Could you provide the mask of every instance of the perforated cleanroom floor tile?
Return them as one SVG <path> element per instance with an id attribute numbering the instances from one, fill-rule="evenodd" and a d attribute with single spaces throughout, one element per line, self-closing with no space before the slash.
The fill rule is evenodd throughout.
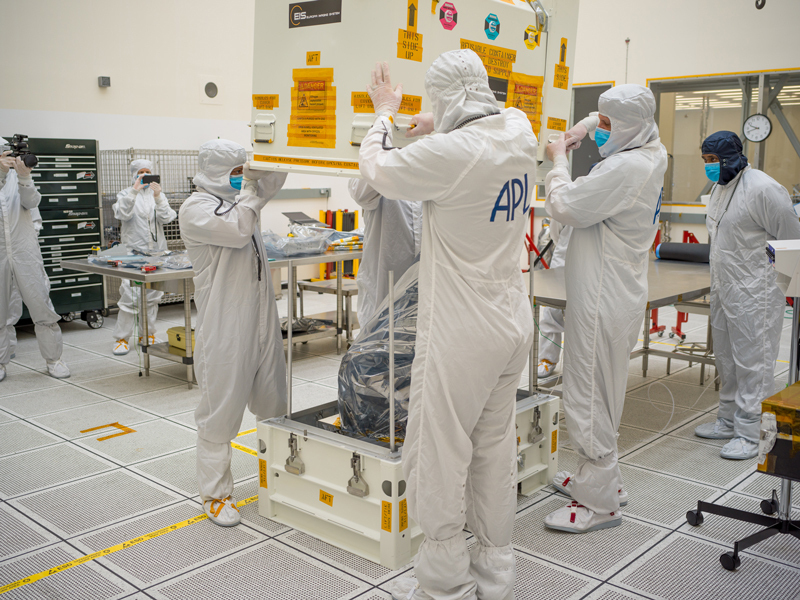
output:
<path id="1" fill-rule="evenodd" d="M 114 423 L 118 423 L 123 426 L 132 426 L 159 418 L 154 415 L 129 407 L 115 401 L 106 401 L 30 418 L 30 421 L 68 439 L 95 438 L 107 436 L 114 432 L 105 429 L 93 431 L 85 431 L 93 428 Z"/>
<path id="2" fill-rule="evenodd" d="M 0 561 L 6 560 L 15 555 L 49 544 L 59 541 L 57 537 L 48 532 L 4 502 L 0 507 Z M 0 580 L 0 588 L 4 584 Z"/>
<path id="3" fill-rule="evenodd" d="M 651 431 L 623 425 L 621 425 L 618 432 L 619 434 L 617 441 L 618 455 L 622 456 L 631 451 L 653 441 L 659 437 L 658 433 Z M 570 443 L 568 430 L 565 423 L 562 423 L 559 432 L 559 441 L 560 447 L 574 451 L 574 446 Z M 560 464 L 558 470 L 564 470 Z"/>
<path id="4" fill-rule="evenodd" d="M 54 446 L 50 446 L 23 453 L 0 458 L 0 495 L 6 499 L 105 471 L 118 467 L 66 442 Z"/>
<path id="5" fill-rule="evenodd" d="M 730 441 L 729 439 L 722 439 L 722 440 L 702 438 L 698 437 L 694 433 L 695 428 L 701 424 L 712 423 L 716 422 L 716 412 L 712 413 L 706 414 L 694 420 L 679 428 L 668 433 L 670 437 L 680 438 L 714 446 L 720 448 Z"/>
<path id="6" fill-rule="evenodd" d="M 517 551 L 516 556 L 516 579 L 514 590 L 515 600 L 548 600 L 555 597 L 561 600 L 578 600 L 598 585 L 599 581 L 548 563 Z"/>
<path id="7" fill-rule="evenodd" d="M 696 418 L 702 414 L 701 412 L 661 403 L 650 400 L 638 398 L 631 396 L 626 396 L 621 422 L 621 424 L 661 433 L 668 431 L 677 427 L 689 420 Z"/>
<path id="8" fill-rule="evenodd" d="M 320 385 L 316 383 L 308 383 L 293 387 L 292 400 L 292 407 L 295 412 L 336 401 L 338 397 L 338 392 L 336 389 Z"/>
<path id="9" fill-rule="evenodd" d="M 771 475 L 756 472 L 733 488 L 735 492 L 756 497 L 760 499 L 769 499 L 772 495 L 772 490 L 776 490 L 780 491 L 782 479 Z M 792 498 L 793 506 L 800 507 L 800 483 L 793 481 Z"/>
<path id="10" fill-rule="evenodd" d="M 65 386 L 0 397 L 0 406 L 22 417 L 27 418 L 63 410 L 107 401 L 107 398 L 72 385 Z"/>
<path id="11" fill-rule="evenodd" d="M 564 471 L 570 473 L 574 473 L 577 468 L 578 456 L 576 452 L 566 449 L 559 448 L 558 455 L 558 466 L 557 468 L 559 472 Z"/>
<path id="12" fill-rule="evenodd" d="M 704 388 L 710 385 L 710 391 L 714 392 L 714 379 L 719 376 L 715 374 L 715 369 L 713 365 L 706 365 L 701 382 L 701 365 L 695 362 L 692 367 L 686 368 L 682 368 L 676 372 L 674 371 L 665 378 L 671 382 L 678 382 L 695 386 L 700 386 Z M 677 365 L 681 367 L 689 363 L 680 362 L 680 363 L 673 361 L 673 366 Z"/>
<path id="13" fill-rule="evenodd" d="M 620 465 L 624 488 L 629 493 L 629 504 L 622 509 L 625 515 L 638 517 L 666 527 L 673 528 L 684 522 L 686 512 L 696 506 L 698 500 L 712 500 L 722 493 L 720 489 L 625 465 Z"/>
<path id="14" fill-rule="evenodd" d="M 150 479 L 153 479 L 187 496 L 192 497 L 198 494 L 198 487 L 196 471 L 196 448 L 191 448 L 186 450 L 137 464 L 130 469 Z M 255 457 L 234 449 L 232 455 L 231 468 L 234 481 L 239 481 L 258 475 L 258 469 Z M 244 497 L 237 494 L 237 498 Z"/>
<path id="15" fill-rule="evenodd" d="M 8 423 L 0 424 L 0 456 L 14 454 L 28 450 L 58 443 L 63 441 L 62 439 L 46 432 L 28 423 L 21 421 L 13 421 Z"/>
<path id="16" fill-rule="evenodd" d="M 58 572 L 3 594 L 3 600 L 65 600 L 69 599 L 92 600 L 118 600 L 138 591 L 93 561 L 86 563 Z M 54 568 L 81 557 L 81 553 L 66 544 L 62 543 L 0 563 L 0 586 L 11 583 Z"/>
<path id="17" fill-rule="evenodd" d="M 338 376 L 341 360 L 333 359 L 326 357 L 312 356 L 293 363 L 292 376 L 308 381 L 315 381 L 331 377 Z"/>
<path id="18" fill-rule="evenodd" d="M 359 600 L 393 600 L 391 594 L 382 591 L 376 588 L 356 597 Z"/>
<path id="19" fill-rule="evenodd" d="M 739 461 L 727 460 L 720 457 L 718 448 L 710 445 L 682 439 L 666 436 L 659 440 L 622 458 L 621 462 L 630 464 L 727 489 L 731 487 L 746 474 L 752 472 L 756 466 L 756 459 Z"/>
<path id="20" fill-rule="evenodd" d="M 534 504 L 550 497 L 554 491 L 550 484 L 538 491 L 528 496 L 517 494 L 517 504 L 516 511 L 518 515 L 526 509 Z"/>
<path id="21" fill-rule="evenodd" d="M 694 527 L 686 523 L 679 529 L 685 534 L 708 539 L 731 547 L 733 543 L 765 528 L 758 525 L 750 524 L 712 514 L 704 513 L 704 524 Z M 749 548 L 745 552 L 773 559 L 794 567 L 800 569 L 800 540 L 788 535 L 777 535 L 772 538 L 761 542 Z M 754 498 L 732 493 L 715 502 L 718 504 L 760 515 L 764 514 L 760 509 L 760 501 Z M 793 509 L 792 519 L 800 521 L 800 509 Z"/>
<path id="22" fill-rule="evenodd" d="M 719 394 L 714 389 L 713 384 L 706 387 L 678 382 L 668 378 L 658 380 L 651 385 L 641 387 L 628 393 L 629 396 L 647 400 L 649 396 L 650 401 L 665 404 L 671 407 L 674 399 L 675 406 L 697 411 L 703 411 L 719 404 Z"/>
<path id="23" fill-rule="evenodd" d="M 269 540 L 155 587 L 149 589 L 148 593 L 159 599 L 174 600 L 195 600 L 199 598 L 235 598 L 239 600 L 284 600 L 291 599 L 316 600 L 351 599 L 370 589 L 370 585 L 305 555 L 279 542 Z"/>
<path id="24" fill-rule="evenodd" d="M 162 419 L 133 425 L 129 427 L 135 432 L 104 440 L 99 439 L 109 434 L 107 430 L 103 430 L 98 437 L 84 438 L 79 439 L 74 443 L 84 446 L 121 464 L 127 465 L 195 446 L 197 437 L 195 432 L 187 428 Z"/>
<path id="25" fill-rule="evenodd" d="M 134 372 L 78 383 L 81 387 L 105 396 L 116 399 L 172 387 L 181 384 L 180 380 L 151 371 L 148 377 L 139 377 L 138 373 Z"/>
<path id="26" fill-rule="evenodd" d="M 4 411 L 0 411 L 0 423 L 5 423 L 19 419 L 18 418 L 18 417 L 9 413 Z"/>
<path id="27" fill-rule="evenodd" d="M 628 377 L 626 389 L 630 392 L 631 391 L 650 384 L 658 380 L 657 378 L 648 376 L 649 377 L 644 377 L 640 375 L 629 374 Z"/>
<path id="28" fill-rule="evenodd" d="M 667 359 L 654 356 L 648 356 L 648 362 L 647 377 L 660 378 L 666 376 L 667 366 Z M 642 365 L 642 358 L 640 357 L 630 361 L 628 370 L 629 374 L 643 376 Z M 685 368 L 688 364 L 681 361 L 672 361 L 671 373 L 674 373 L 681 369 Z M 668 351 L 672 349 L 664 345 L 651 344 L 651 348 Z M 641 343 L 636 346 L 641 348 Z"/>
<path id="29" fill-rule="evenodd" d="M 36 391 L 51 388 L 62 388 L 68 385 L 63 381 L 35 371 L 26 369 L 24 371 L 14 372 L 9 368 L 8 373 L 2 384 L 2 395 L 4 396 Z"/>
<path id="30" fill-rule="evenodd" d="M 550 499 L 534 505 L 517 518 L 514 530 L 513 543 L 518 549 L 555 562 L 566 567 L 597 577 L 608 577 L 625 564 L 668 533 L 667 530 L 623 517 L 623 524 L 613 529 L 613 536 L 609 531 L 603 530 L 578 535 L 547 529 L 544 525 L 544 518 L 550 513 L 564 506 L 568 502 L 563 496 L 554 496 Z"/>
<path id="31" fill-rule="evenodd" d="M 130 347 L 130 352 L 126 355 L 113 355 L 112 350 L 116 343 L 111 338 L 110 333 L 108 340 L 85 342 L 76 342 L 75 347 L 92 353 L 101 355 L 112 360 L 143 369 L 143 356 L 137 353 L 135 347 Z M 170 361 L 153 356 L 150 357 L 151 368 L 161 365 L 171 364 Z"/>
<path id="32" fill-rule="evenodd" d="M 221 528 L 207 519 L 203 519 L 107 556 L 99 560 L 141 589 L 163 581 L 191 569 L 267 538 L 261 534 L 251 529 L 241 527 Z M 161 529 L 186 522 L 203 514 L 196 504 L 188 502 L 168 507 L 76 539 L 74 543 L 82 550 L 90 553 L 111 547 Z"/>
<path id="33" fill-rule="evenodd" d="M 188 390 L 186 383 L 188 381 L 187 376 L 187 366 L 183 364 L 171 362 L 164 365 L 157 365 L 155 366 L 151 365 L 152 370 L 151 373 L 154 372 L 173 377 L 177 380 L 183 381 L 183 387 Z M 193 369 L 192 377 L 194 387 L 196 387 L 196 374 Z"/>
<path id="34" fill-rule="evenodd" d="M 80 362 L 92 361 L 99 358 L 97 354 L 64 344 L 61 358 L 70 366 L 70 371 L 74 375 L 72 366 Z M 37 370 L 42 370 L 45 366 L 45 361 L 37 348 L 32 351 L 23 353 L 17 352 L 13 362 Z"/>
<path id="35" fill-rule="evenodd" d="M 195 411 L 191 410 L 186 412 L 172 415 L 168 417 L 168 419 L 175 422 L 180 423 L 189 427 L 196 430 Z"/>
<path id="36" fill-rule="evenodd" d="M 178 495 L 123 470 L 112 472 L 37 493 L 12 501 L 33 518 L 64 537 L 69 537 L 176 502 L 181 499 Z"/>
<path id="37" fill-rule="evenodd" d="M 743 555 L 741 568 L 731 573 L 720 566 L 719 558 L 728 548 L 677 533 L 670 536 L 611 579 L 611 583 L 657 599 L 686 600 L 732 599 L 741 600 L 795 600 L 800 586 L 800 570 L 787 568 L 778 564 L 750 555 Z"/>
<path id="38" fill-rule="evenodd" d="M 175 383 L 179 385 L 165 389 L 126 397 L 122 400 L 125 404 L 162 416 L 168 416 L 195 410 L 201 398 L 201 392 L 199 386 L 194 386 L 190 391 L 185 384 Z"/>
<path id="39" fill-rule="evenodd" d="M 259 515 L 259 504 L 257 499 L 256 501 L 240 508 L 240 513 L 242 517 L 242 522 L 270 536 L 276 536 L 281 534 L 290 530 L 290 527 Z M 256 477 L 243 482 L 237 483 L 234 490 L 235 498 L 244 500 L 258 495 L 259 491 L 259 479 Z"/>
<path id="40" fill-rule="evenodd" d="M 240 435 L 232 441 L 239 445 L 255 450 L 257 446 L 258 442 L 257 436 L 257 432 L 253 432 L 245 435 Z M 255 423 L 254 426 L 250 429 L 255 429 Z M 250 431 L 248 429 L 244 431 Z"/>
<path id="41" fill-rule="evenodd" d="M 136 369 L 134 366 L 111 359 L 97 356 L 93 360 L 77 362 L 76 364 L 69 363 L 70 371 L 69 383 L 79 383 L 85 381 L 102 378 L 128 372 L 135 373 Z M 46 373 L 46 369 L 43 367 L 38 371 Z"/>
<path id="42" fill-rule="evenodd" d="M 649 596 L 646 596 L 621 589 L 609 584 L 603 584 L 590 594 L 584 597 L 584 600 L 650 600 Z"/>

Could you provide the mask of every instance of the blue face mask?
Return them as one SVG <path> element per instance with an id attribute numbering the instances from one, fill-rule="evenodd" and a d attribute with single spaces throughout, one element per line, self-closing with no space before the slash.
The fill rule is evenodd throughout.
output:
<path id="1" fill-rule="evenodd" d="M 720 176 L 720 163 L 718 162 L 716 163 L 709 163 L 705 164 L 705 172 L 709 180 L 715 183 L 719 182 Z"/>
<path id="2" fill-rule="evenodd" d="M 242 187 L 243 177 L 242 175 L 238 176 L 231 176 L 229 180 L 230 180 L 230 184 L 233 188 L 237 190 L 241 190 Z"/>
<path id="3" fill-rule="evenodd" d="M 602 147 L 610 138 L 610 131 L 597 127 L 595 131 L 595 141 L 598 147 Z"/>

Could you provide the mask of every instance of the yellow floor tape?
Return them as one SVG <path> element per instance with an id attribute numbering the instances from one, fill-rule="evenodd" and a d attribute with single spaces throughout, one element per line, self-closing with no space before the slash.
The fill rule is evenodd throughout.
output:
<path id="1" fill-rule="evenodd" d="M 158 537 L 165 534 L 207 519 L 207 515 L 204 513 L 197 516 L 122 543 L 74 560 L 0 587 L 0 595 L 28 584 L 36 582 L 47 577 L 94 560 Z M 252 455 L 257 456 L 256 451 L 231 441 L 231 446 L 236 449 Z M 258 495 L 237 502 L 238 507 L 245 506 L 258 500 Z M 257 428 L 238 433 L 237 438 L 257 431 Z"/>

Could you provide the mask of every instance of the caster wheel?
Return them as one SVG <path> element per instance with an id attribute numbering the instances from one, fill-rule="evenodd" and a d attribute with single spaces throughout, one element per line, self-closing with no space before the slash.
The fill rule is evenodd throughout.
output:
<path id="1" fill-rule="evenodd" d="M 102 327 L 104 322 L 104 318 L 102 315 L 98 314 L 95 321 L 87 321 L 87 324 L 89 328 L 94 329 L 98 329 Z"/>
<path id="2" fill-rule="evenodd" d="M 702 513 L 697 510 L 692 510 L 687 512 L 686 517 L 688 523 L 693 526 L 697 526 L 701 525 L 704 521 L 704 517 Z"/>
<path id="3" fill-rule="evenodd" d="M 101 310 L 100 313 L 103 317 L 108 317 L 110 314 L 110 310 L 107 308 L 105 308 Z"/>
<path id="4" fill-rule="evenodd" d="M 775 514 L 778 510 L 777 506 L 773 500 L 761 500 L 760 507 L 763 513 L 770 515 Z"/>
<path id="5" fill-rule="evenodd" d="M 66 322 L 72 322 L 75 318 L 73 314 L 72 313 L 68 313 L 68 314 L 61 315 L 63 321 Z"/>
<path id="6" fill-rule="evenodd" d="M 740 567 L 741 563 L 741 559 L 732 552 L 728 552 L 721 555 L 720 558 L 720 562 L 723 567 L 724 568 L 729 571 L 733 571 Z"/>
<path id="7" fill-rule="evenodd" d="M 686 335 L 682 335 L 681 338 L 682 342 L 683 341 L 686 339 Z"/>
<path id="8" fill-rule="evenodd" d="M 663 337 L 664 333 L 665 332 L 662 331 L 658 332 L 658 337 Z"/>
<path id="9" fill-rule="evenodd" d="M 669 338 L 674 338 L 674 333 L 670 332 L 669 334 Z"/>

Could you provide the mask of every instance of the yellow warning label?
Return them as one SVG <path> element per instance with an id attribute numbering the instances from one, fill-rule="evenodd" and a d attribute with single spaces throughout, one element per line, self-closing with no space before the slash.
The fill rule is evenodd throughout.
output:
<path id="1" fill-rule="evenodd" d="M 408 528 L 408 524 L 407 499 L 402 499 L 399 504 L 399 531 L 401 532 Z"/>
<path id="2" fill-rule="evenodd" d="M 259 459 L 259 472 L 260 488 L 268 488 L 267 479 L 267 464 L 265 459 Z"/>
<path id="3" fill-rule="evenodd" d="M 333 86 L 333 69 L 293 69 L 293 77 L 295 85 L 291 91 L 291 109 L 290 122 L 287 128 L 288 146 L 328 148 L 335 148 L 336 138 L 336 122 L 335 118 L 336 102 L 336 90 Z"/>
<path id="4" fill-rule="evenodd" d="M 548 129 L 559 131 L 566 132 L 567 120 L 552 117 L 548 117 L 547 126 Z"/>
<path id="5" fill-rule="evenodd" d="M 517 55 L 515 50 L 498 47 L 483 43 L 464 39 L 460 39 L 461 49 L 470 49 L 474 51 L 480 56 L 485 56 L 497 59 L 501 59 L 512 63 L 516 62 L 516 57 Z"/>
<path id="6" fill-rule="evenodd" d="M 568 90 L 569 71 L 569 67 L 562 65 L 555 65 L 554 87 L 559 89 Z"/>
<path id="7" fill-rule="evenodd" d="M 397 57 L 401 59 L 413 60 L 418 62 L 422 62 L 423 48 L 422 43 L 423 35 L 412 31 L 400 29 L 398 36 L 398 45 L 397 43 L 398 52 Z"/>
<path id="8" fill-rule="evenodd" d="M 374 107 L 371 99 L 368 93 L 364 92 L 351 92 L 351 104 L 355 113 L 374 113 Z M 403 95 L 399 111 L 399 114 L 414 115 L 419 114 L 421 110 L 422 96 L 417 96 Z"/>
<path id="9" fill-rule="evenodd" d="M 331 507 L 333 506 L 333 502 L 334 498 L 333 495 L 322 490 L 320 490 L 320 494 L 319 501 Z"/>
<path id="10" fill-rule="evenodd" d="M 382 503 L 381 529 L 387 532 L 391 533 L 392 529 L 392 506 L 391 502 L 383 501 Z"/>
<path id="11" fill-rule="evenodd" d="M 301 158 L 295 157 L 276 156 L 260 155 L 255 155 L 253 160 L 269 163 L 291 165 L 316 167 L 338 169 L 342 169 L 359 170 L 359 162 L 329 160 Z"/>
<path id="12" fill-rule="evenodd" d="M 533 50 L 540 45 L 541 41 L 541 33 L 537 27 L 531 25 L 526 28 L 524 35 L 524 43 L 528 49 Z"/>
<path id="13" fill-rule="evenodd" d="M 555 429 L 552 431 L 551 438 L 551 453 L 555 453 L 557 451 L 558 443 L 558 431 L 559 430 Z"/>
<path id="14" fill-rule="evenodd" d="M 317 51 L 313 52 L 307 52 L 306 62 L 308 66 L 316 66 L 320 65 L 321 55 L 321 51 Z"/>
<path id="15" fill-rule="evenodd" d="M 252 96 L 253 100 L 253 107 L 260 110 L 271 110 L 279 107 L 279 95 L 257 95 L 255 94 Z"/>
<path id="16" fill-rule="evenodd" d="M 528 118 L 531 122 L 534 132 L 538 137 L 541 127 L 542 99 L 542 90 L 544 83 L 544 77 L 531 76 L 518 73 L 513 73 L 509 79 L 506 104 L 506 108 L 513 107 L 518 109 L 525 113 Z"/>

